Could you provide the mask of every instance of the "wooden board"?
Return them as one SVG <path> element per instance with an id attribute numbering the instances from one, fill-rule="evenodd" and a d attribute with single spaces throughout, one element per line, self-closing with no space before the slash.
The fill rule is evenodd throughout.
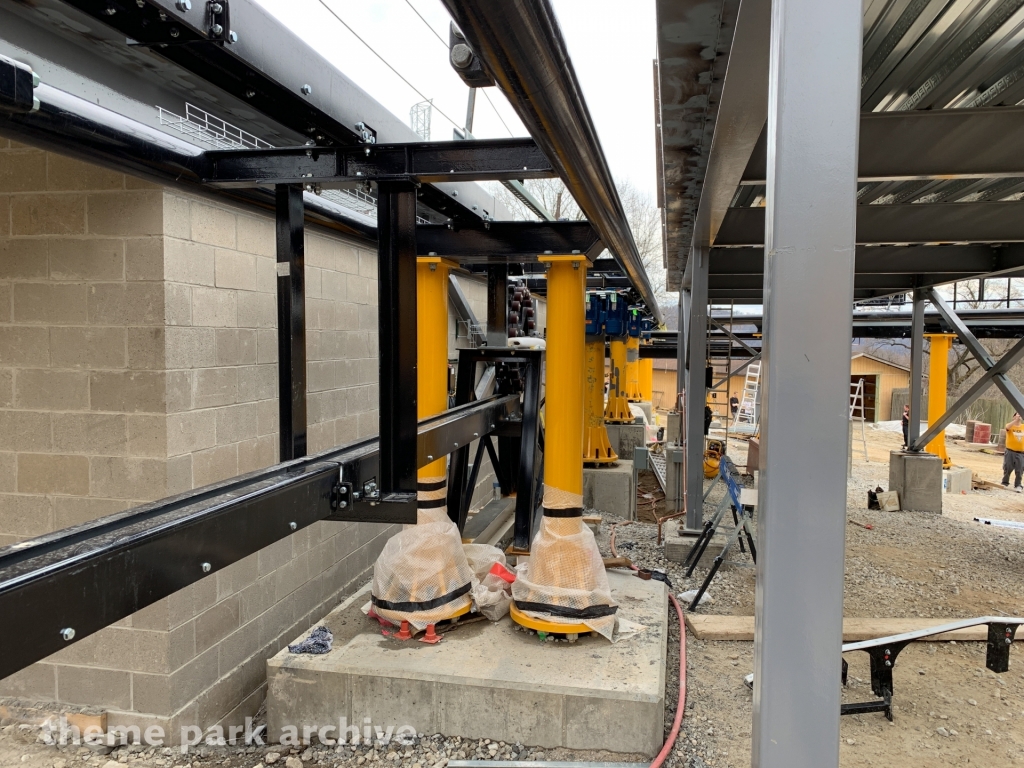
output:
<path id="1" fill-rule="evenodd" d="M 843 625 L 843 642 L 856 642 L 934 627 L 956 620 L 948 618 L 845 618 Z M 686 614 L 686 625 L 698 640 L 754 641 L 754 616 L 703 615 Z M 948 633 L 926 637 L 924 641 L 985 641 L 987 637 L 987 625 L 980 625 Z"/>

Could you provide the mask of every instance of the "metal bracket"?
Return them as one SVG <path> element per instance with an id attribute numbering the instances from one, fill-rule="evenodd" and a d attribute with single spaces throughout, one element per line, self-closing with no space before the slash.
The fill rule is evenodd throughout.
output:
<path id="1" fill-rule="evenodd" d="M 377 140 L 377 131 L 362 121 L 355 124 L 355 127 L 359 141 L 364 144 L 376 144 Z"/>
<path id="2" fill-rule="evenodd" d="M 210 16 L 209 33 L 212 40 L 228 44 L 236 42 L 238 38 L 236 33 L 231 31 L 230 24 L 229 4 L 228 0 L 212 0 L 207 4 Z"/>

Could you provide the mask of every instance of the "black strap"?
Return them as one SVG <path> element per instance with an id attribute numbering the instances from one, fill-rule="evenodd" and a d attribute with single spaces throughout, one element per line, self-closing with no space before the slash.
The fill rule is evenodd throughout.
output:
<path id="1" fill-rule="evenodd" d="M 543 509 L 543 514 L 545 517 L 558 518 L 566 518 L 583 517 L 583 507 L 578 507 L 562 509 L 552 509 L 545 507 Z"/>
<path id="2" fill-rule="evenodd" d="M 596 605 L 581 609 L 531 602 L 515 601 L 516 607 L 520 610 L 549 614 L 555 616 L 576 619 L 585 619 L 596 618 L 614 615 L 617 611 L 617 606 L 605 605 Z"/>
<path id="3" fill-rule="evenodd" d="M 417 490 L 423 492 L 438 491 L 444 489 L 447 485 L 447 478 L 443 478 L 439 480 L 430 482 L 418 481 L 417 484 Z"/>
<path id="4" fill-rule="evenodd" d="M 441 498 L 426 500 L 420 499 L 416 502 L 419 509 L 433 509 L 446 506 L 447 502 L 447 497 L 439 497 Z"/>
<path id="5" fill-rule="evenodd" d="M 372 604 L 376 607 L 386 610 L 405 612 L 419 612 L 432 610 L 452 602 L 471 591 L 471 583 L 468 583 L 442 596 L 428 601 L 412 602 L 391 602 L 383 600 L 371 595 Z"/>

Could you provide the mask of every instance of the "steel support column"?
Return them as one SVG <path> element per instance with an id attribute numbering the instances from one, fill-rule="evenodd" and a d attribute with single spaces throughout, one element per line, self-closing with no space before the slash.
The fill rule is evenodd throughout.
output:
<path id="1" fill-rule="evenodd" d="M 687 352 L 687 333 L 690 303 L 690 294 L 688 288 L 680 288 L 679 295 L 677 330 L 677 382 L 676 391 L 674 395 L 672 407 L 677 408 L 679 404 L 678 400 L 679 393 L 685 391 L 685 387 Z M 672 440 L 681 439 L 676 435 L 672 435 Z"/>
<path id="2" fill-rule="evenodd" d="M 708 325 L 708 305 L 707 294 L 710 257 L 707 248 L 694 247 L 690 254 L 693 264 L 689 304 L 689 316 L 687 326 L 688 360 L 686 373 L 685 454 L 684 465 L 686 501 L 685 527 L 689 530 L 700 530 L 703 519 L 703 456 L 705 444 L 704 435 L 704 411 L 706 399 L 706 353 Z"/>
<path id="3" fill-rule="evenodd" d="M 854 287 L 857 158 L 862 35 L 862 0 L 775 0 L 772 9 L 769 88 L 767 201 L 764 286 L 765 310 L 754 665 L 752 764 L 756 768 L 835 768 L 839 761 L 840 679 L 849 414 L 849 341 L 852 331 L 851 305 Z"/>
<path id="4" fill-rule="evenodd" d="M 277 185 L 276 190 L 276 232 L 277 254 L 278 358 L 279 439 L 280 461 L 286 461 L 305 456 L 307 448 L 306 365 L 304 283 L 304 209 L 301 185 Z"/>
<path id="5" fill-rule="evenodd" d="M 910 407 L 907 443 L 907 447 L 914 445 L 920 435 L 923 381 L 924 314 L 926 299 L 926 292 L 920 288 L 915 288 L 913 296 L 913 305 L 911 323 L 911 366 L 909 388 L 909 403 Z"/>
<path id="6" fill-rule="evenodd" d="M 414 521 L 417 485 L 416 461 L 417 419 L 417 319 L 416 186 L 410 182 L 379 183 L 378 219 L 379 365 L 380 397 L 379 407 L 380 461 L 379 493 L 382 501 L 407 506 Z"/>

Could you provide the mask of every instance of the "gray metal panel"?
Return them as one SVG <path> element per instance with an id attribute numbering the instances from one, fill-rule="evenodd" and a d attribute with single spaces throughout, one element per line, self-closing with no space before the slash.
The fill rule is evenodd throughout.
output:
<path id="1" fill-rule="evenodd" d="M 979 108 L 904 112 L 867 113 L 861 114 L 858 177 L 859 181 L 911 179 L 991 178 L 1024 176 L 1024 154 L 1020 150 L 1019 138 L 1024 128 L 1024 107 Z M 741 178 L 743 184 L 764 184 L 766 165 L 764 138 L 763 134 Z"/>
<path id="2" fill-rule="evenodd" d="M 758 544 L 755 626 L 752 766 L 756 768 L 835 768 L 839 761 L 840 680 L 837 671 L 842 635 L 848 432 L 850 307 L 853 292 L 862 0 L 777 0 L 773 5 L 768 132 L 768 223 L 765 240 L 766 258 Z"/>
<path id="3" fill-rule="evenodd" d="M 857 244 L 937 243 L 1000 243 L 1024 241 L 1024 201 L 1005 202 L 923 203 L 895 205 L 857 205 Z M 754 246 L 764 244 L 765 208 L 730 208 L 715 241 L 715 246 Z"/>

